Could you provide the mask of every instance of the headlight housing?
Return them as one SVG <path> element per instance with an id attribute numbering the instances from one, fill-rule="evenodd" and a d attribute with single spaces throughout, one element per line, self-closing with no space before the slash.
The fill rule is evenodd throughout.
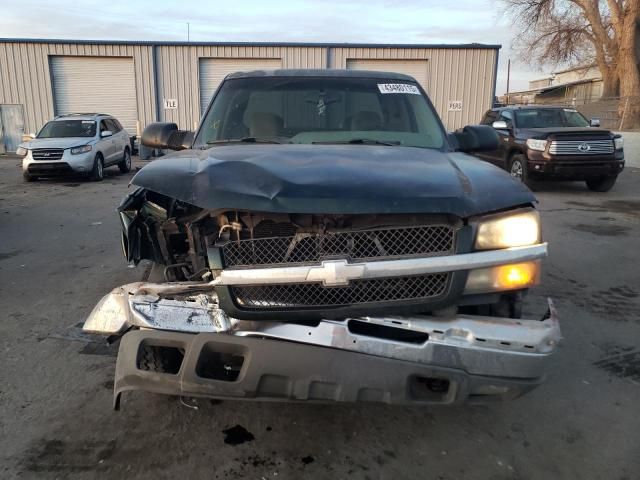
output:
<path id="1" fill-rule="evenodd" d="M 16 151 L 16 154 L 20 156 L 26 156 L 28 153 L 28 149 L 25 148 L 21 146 L 19 146 Z"/>
<path id="2" fill-rule="evenodd" d="M 75 147 L 71 149 L 71 154 L 79 154 L 88 152 L 92 150 L 92 146 L 90 145 L 85 145 L 83 146 Z"/>
<path id="3" fill-rule="evenodd" d="M 615 150 L 622 150 L 624 145 L 623 137 L 619 136 L 621 137 L 615 137 L 614 140 L 614 144 Z"/>
<path id="4" fill-rule="evenodd" d="M 528 139 L 526 142 L 527 147 L 532 150 L 541 151 L 545 151 L 547 144 L 547 140 L 537 139 Z"/>
<path id="5" fill-rule="evenodd" d="M 540 261 L 532 261 L 516 264 L 510 264 L 474 270 L 470 271 L 466 283 L 464 294 L 473 294 L 513 290 L 526 289 L 539 284 L 540 276 Z"/>
<path id="6" fill-rule="evenodd" d="M 541 230 L 539 213 L 533 209 L 527 209 L 512 213 L 498 216 L 490 217 L 480 220 L 478 225 L 475 243 L 475 249 L 480 250 L 499 249 L 504 248 L 525 246 L 540 243 L 541 239 Z"/>

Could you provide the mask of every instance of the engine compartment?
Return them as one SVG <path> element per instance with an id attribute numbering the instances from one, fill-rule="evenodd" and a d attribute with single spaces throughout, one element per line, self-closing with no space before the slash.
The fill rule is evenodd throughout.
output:
<path id="1" fill-rule="evenodd" d="M 128 261 L 137 264 L 140 260 L 147 259 L 165 266 L 165 280 L 170 281 L 206 280 L 216 268 L 210 268 L 216 261 L 207 257 L 211 247 L 219 249 L 223 256 L 220 260 L 226 267 L 315 262 L 328 258 L 374 259 L 451 254 L 456 250 L 456 233 L 464 225 L 462 220 L 450 215 L 390 214 L 377 215 L 315 214 L 291 214 L 224 209 L 214 210 L 205 209 L 144 189 L 139 189 L 124 199 L 119 209 L 123 230 L 123 250 Z"/>

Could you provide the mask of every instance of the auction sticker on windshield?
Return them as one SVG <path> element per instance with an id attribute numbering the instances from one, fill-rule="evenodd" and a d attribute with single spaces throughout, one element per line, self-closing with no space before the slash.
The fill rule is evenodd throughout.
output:
<path id="1" fill-rule="evenodd" d="M 415 94 L 420 95 L 420 92 L 417 86 L 408 84 L 378 84 L 379 91 L 383 94 Z"/>

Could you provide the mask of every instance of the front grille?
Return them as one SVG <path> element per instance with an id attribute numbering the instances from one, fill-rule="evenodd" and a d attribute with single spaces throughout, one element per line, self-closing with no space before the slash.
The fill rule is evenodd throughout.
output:
<path id="1" fill-rule="evenodd" d="M 74 172 L 73 171 L 69 164 L 65 162 L 59 162 L 57 163 L 31 163 L 28 167 L 28 172 L 31 174 L 53 175 L 66 174 Z"/>
<path id="2" fill-rule="evenodd" d="M 556 141 L 552 141 L 549 147 L 549 153 L 555 155 L 595 155 L 612 154 L 614 151 L 614 145 L 612 140 L 590 140 L 586 141 L 580 140 L 558 140 Z"/>
<path id="3" fill-rule="evenodd" d="M 224 262 L 227 267 L 266 265 L 316 263 L 325 258 L 335 257 L 348 258 L 355 260 L 362 260 L 414 256 L 441 256 L 453 253 L 455 232 L 451 225 L 424 225 L 422 226 L 398 227 L 340 232 L 310 233 L 300 233 L 293 235 L 269 237 L 227 242 L 222 248 Z"/>
<path id="4" fill-rule="evenodd" d="M 59 160 L 62 158 L 64 150 L 62 149 L 34 149 L 32 152 L 32 156 L 34 160 L 39 161 L 52 161 Z"/>
<path id="5" fill-rule="evenodd" d="M 290 309 L 328 307 L 332 308 L 353 305 L 373 303 L 425 299 L 432 299 L 446 295 L 450 274 L 444 273 L 426 275 L 377 279 L 355 280 L 351 281 L 349 285 L 344 287 L 325 287 L 321 284 L 307 284 L 273 285 L 230 287 L 231 293 L 239 307 L 245 309 Z"/>

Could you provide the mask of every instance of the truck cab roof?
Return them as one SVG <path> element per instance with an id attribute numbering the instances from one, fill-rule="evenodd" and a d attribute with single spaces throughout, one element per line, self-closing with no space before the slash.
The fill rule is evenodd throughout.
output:
<path id="1" fill-rule="evenodd" d="M 302 78 L 309 77 L 330 77 L 334 78 L 338 77 L 349 78 L 370 78 L 390 80 L 398 80 L 416 82 L 414 78 L 408 75 L 392 72 L 360 70 L 336 69 L 279 69 L 277 70 L 259 70 L 244 72 L 237 72 L 227 75 L 226 79 L 262 77 L 298 77 Z"/>

